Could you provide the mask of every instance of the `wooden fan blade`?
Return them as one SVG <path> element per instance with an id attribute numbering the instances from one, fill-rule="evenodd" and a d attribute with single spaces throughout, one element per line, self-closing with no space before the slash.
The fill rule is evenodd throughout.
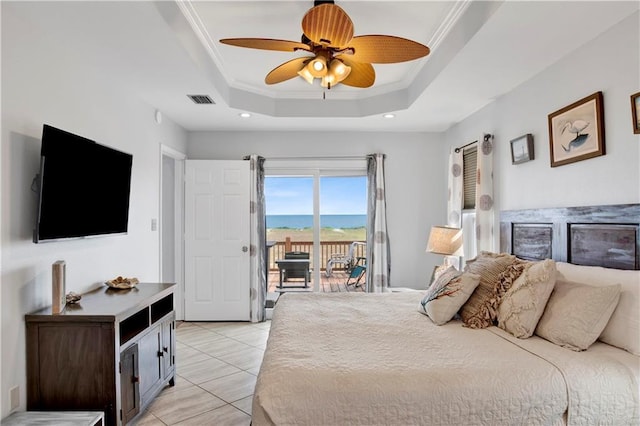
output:
<path id="1" fill-rule="evenodd" d="M 353 87 L 366 88 L 372 86 L 375 81 L 375 71 L 372 65 L 368 63 L 355 62 L 345 58 L 346 54 L 339 57 L 345 65 L 351 67 L 351 71 L 347 77 L 340 83 Z"/>
<path id="2" fill-rule="evenodd" d="M 311 50 L 309 46 L 303 43 L 285 40 L 254 38 L 230 38 L 226 39 L 221 39 L 220 42 L 224 44 L 241 47 L 252 48 L 257 49 L 293 52 L 297 50 L 302 50 L 309 51 Z"/>
<path id="3" fill-rule="evenodd" d="M 429 54 L 430 50 L 427 46 L 411 40 L 395 36 L 381 35 L 367 35 L 354 37 L 349 44 L 355 51 L 353 55 L 349 55 L 345 54 L 340 56 L 341 59 L 347 57 L 352 61 L 368 63 L 394 63 L 408 61 L 420 58 Z"/>
<path id="4" fill-rule="evenodd" d="M 311 57 L 304 57 L 300 58 L 297 58 L 284 63 L 273 69 L 265 78 L 265 84 L 274 84 L 282 82 L 290 79 L 297 76 L 299 71 L 305 66 L 306 62 L 313 58 Z"/>
<path id="5" fill-rule="evenodd" d="M 335 4 L 323 3 L 310 9 L 303 18 L 302 23 L 302 29 L 304 34 L 313 42 L 320 45 L 327 45 L 333 47 L 339 47 L 346 46 L 353 37 L 354 31 L 353 23 L 344 10 Z"/>

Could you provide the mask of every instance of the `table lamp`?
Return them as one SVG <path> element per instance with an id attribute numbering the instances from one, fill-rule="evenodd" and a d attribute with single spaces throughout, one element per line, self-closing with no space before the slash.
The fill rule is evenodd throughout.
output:
<path id="1" fill-rule="evenodd" d="M 426 251 L 432 253 L 445 255 L 443 266 L 445 269 L 450 266 L 453 266 L 457 269 L 459 269 L 459 259 L 463 254 L 463 245 L 462 230 L 459 228 L 440 226 L 432 226 L 427 245 Z"/>

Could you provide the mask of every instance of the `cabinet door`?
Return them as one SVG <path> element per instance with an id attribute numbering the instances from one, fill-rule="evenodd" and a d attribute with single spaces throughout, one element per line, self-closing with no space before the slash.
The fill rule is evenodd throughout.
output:
<path id="1" fill-rule="evenodd" d="M 136 415 L 140 412 L 139 374 L 138 357 L 138 345 L 134 344 L 121 353 L 121 372 L 120 376 L 121 380 L 121 415 L 123 424 L 125 424 Z"/>
<path id="2" fill-rule="evenodd" d="M 116 362 L 113 348 L 115 339 L 112 324 L 102 323 L 58 322 L 52 321 L 48 323 L 27 323 L 27 373 L 28 377 L 27 398 L 27 410 L 93 410 L 104 411 L 108 422 L 115 422 L 116 417 L 115 398 Z"/>
<path id="3" fill-rule="evenodd" d="M 138 341 L 140 360 L 140 393 L 142 397 L 143 406 L 148 401 L 148 392 L 153 391 L 156 386 L 162 379 L 162 367 L 161 330 L 160 324 L 157 324 L 152 330 Z"/>
<path id="4" fill-rule="evenodd" d="M 162 349 L 163 355 L 162 359 L 163 367 L 163 379 L 169 378 L 174 375 L 175 365 L 175 322 L 173 318 L 162 323 Z"/>

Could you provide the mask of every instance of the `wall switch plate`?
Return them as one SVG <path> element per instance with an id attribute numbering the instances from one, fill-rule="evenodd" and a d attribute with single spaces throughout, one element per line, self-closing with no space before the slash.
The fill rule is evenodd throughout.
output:
<path id="1" fill-rule="evenodd" d="M 157 229 L 157 219 L 153 218 L 151 221 L 151 231 L 156 231 Z"/>
<path id="2" fill-rule="evenodd" d="M 9 390 L 10 404 L 10 411 L 14 411 L 15 410 L 19 407 L 20 403 L 20 390 L 19 386 L 15 386 Z"/>

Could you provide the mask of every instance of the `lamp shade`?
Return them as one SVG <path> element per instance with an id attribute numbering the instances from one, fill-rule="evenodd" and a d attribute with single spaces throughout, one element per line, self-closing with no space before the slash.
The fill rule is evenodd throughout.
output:
<path id="1" fill-rule="evenodd" d="M 426 251 L 428 252 L 450 256 L 463 256 L 463 245 L 462 230 L 458 228 L 439 226 L 433 226 L 430 233 Z"/>

